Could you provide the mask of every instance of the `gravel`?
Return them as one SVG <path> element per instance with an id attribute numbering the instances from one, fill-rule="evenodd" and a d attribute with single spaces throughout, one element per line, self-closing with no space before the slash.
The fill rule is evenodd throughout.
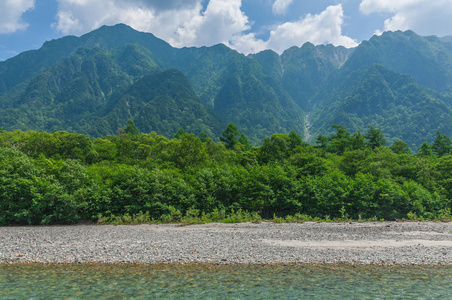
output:
<path id="1" fill-rule="evenodd" d="M 263 222 L 258 223 L 224 224 L 210 224 L 186 226 L 174 225 L 124 225 L 118 226 L 102 225 L 53 226 L 43 227 L 0 227 L 0 263 L 109 263 L 205 263 L 228 264 L 242 263 L 253 264 L 288 263 L 324 263 L 381 264 L 448 265 L 452 264 L 452 223 L 420 222 L 339 223 L 302 223 L 278 224 Z"/>

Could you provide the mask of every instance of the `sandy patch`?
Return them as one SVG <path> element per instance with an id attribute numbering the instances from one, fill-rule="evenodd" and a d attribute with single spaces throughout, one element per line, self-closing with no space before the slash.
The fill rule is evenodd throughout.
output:
<path id="1" fill-rule="evenodd" d="M 420 240 L 371 240 L 357 241 L 353 240 L 335 241 L 310 241 L 288 240 L 279 240 L 265 239 L 261 242 L 268 244 L 280 246 L 293 247 L 318 248 L 350 249 L 360 249 L 383 248 L 391 248 L 415 246 L 436 247 L 452 247 L 452 241 L 442 241 Z"/>
<path id="2" fill-rule="evenodd" d="M 435 232 L 429 231 L 405 231 L 401 232 L 389 232 L 389 234 L 398 235 L 403 234 L 401 235 L 410 236 L 452 236 L 452 234 L 450 233 Z"/>

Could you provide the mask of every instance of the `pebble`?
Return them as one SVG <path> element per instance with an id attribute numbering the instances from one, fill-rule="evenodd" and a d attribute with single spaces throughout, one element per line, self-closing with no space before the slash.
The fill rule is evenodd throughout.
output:
<path id="1" fill-rule="evenodd" d="M 0 264 L 37 262 L 42 263 L 203 263 L 228 264 L 246 263 L 255 264 L 290 263 L 318 263 L 333 264 L 340 263 L 361 264 L 448 265 L 452 264 L 452 223 L 426 222 L 329 223 L 288 223 L 279 224 L 264 222 L 258 223 L 224 224 L 208 224 L 187 226 L 171 225 L 91 225 L 24 227 L 0 227 Z"/>

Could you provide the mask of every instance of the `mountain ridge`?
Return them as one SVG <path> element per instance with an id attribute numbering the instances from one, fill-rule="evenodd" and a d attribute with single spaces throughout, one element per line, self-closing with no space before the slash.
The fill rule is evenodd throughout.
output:
<path id="1" fill-rule="evenodd" d="M 139 128 L 144 131 L 157 130 L 170 137 L 177 126 L 174 115 L 185 118 L 180 127 L 196 134 L 203 132 L 212 137 L 219 137 L 221 130 L 231 121 L 256 144 L 265 136 L 294 129 L 301 134 L 305 131 L 305 115 L 310 114 L 310 142 L 314 141 L 316 135 L 331 132 L 332 122 L 350 126 L 349 130 L 363 130 L 368 126 L 380 126 L 391 141 L 407 138 L 411 147 L 416 148 L 424 141 L 430 139 L 437 129 L 452 136 L 452 125 L 447 125 L 452 109 L 452 45 L 447 38 L 423 37 L 411 31 L 386 32 L 350 49 L 339 46 L 305 44 L 300 47 L 291 47 L 280 55 L 270 50 L 246 56 L 221 44 L 210 47 L 175 48 L 151 34 L 136 31 L 124 24 L 105 26 L 79 37 L 69 36 L 47 42 L 39 49 L 25 52 L 0 63 L 0 126 L 5 129 L 68 130 L 96 136 L 115 133 L 126 121 L 125 116 L 136 120 Z M 162 119 L 146 117 L 145 113 L 108 115 L 136 84 L 148 76 L 154 76 L 153 86 L 159 76 L 168 76 L 167 70 L 178 70 L 178 75 L 171 76 L 167 84 L 180 92 L 160 95 L 158 103 L 146 110 L 151 115 L 163 110 L 174 112 Z M 402 114 L 405 122 L 422 134 L 409 135 L 406 128 L 399 132 L 384 125 L 394 123 Z M 419 124 L 419 114 L 427 120 L 443 120 L 444 123 Z M 402 101 L 402 93 L 425 104 L 418 106 L 412 101 Z M 199 115 L 193 114 L 188 118 L 184 110 L 198 111 Z"/>

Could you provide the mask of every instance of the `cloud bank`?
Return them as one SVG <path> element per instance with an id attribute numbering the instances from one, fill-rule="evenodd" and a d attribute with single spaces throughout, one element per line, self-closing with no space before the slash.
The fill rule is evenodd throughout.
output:
<path id="1" fill-rule="evenodd" d="M 365 14 L 380 13 L 387 13 L 393 15 L 385 20 L 382 30 L 384 31 L 406 30 L 410 29 L 421 35 L 438 35 L 440 36 L 450 34 L 452 26 L 452 4 L 451 0 L 400 0 L 396 1 L 390 0 L 363 0 L 360 4 L 360 11 Z M 377 30 L 377 35 L 381 30 Z"/>
<path id="2" fill-rule="evenodd" d="M 279 15 L 284 15 L 287 11 L 290 5 L 292 4 L 293 0 L 275 0 L 275 1 L 272 8 L 274 14 Z"/>
<path id="3" fill-rule="evenodd" d="M 343 45 L 347 47 L 353 47 L 357 45 L 356 41 L 341 34 L 344 15 L 342 5 L 329 6 L 322 13 L 315 15 L 309 14 L 295 22 L 289 22 L 275 26 L 270 32 L 270 37 L 266 40 L 258 39 L 252 31 L 252 24 L 247 15 L 241 10 L 242 0 L 211 0 L 207 3 L 201 0 L 140 0 L 136 1 L 120 0 L 58 0 L 58 13 L 53 27 L 58 31 L 64 34 L 82 34 L 95 29 L 103 25 L 113 25 L 119 23 L 125 23 L 138 30 L 152 33 L 168 42 L 175 47 L 192 46 L 211 46 L 219 43 L 223 43 L 245 54 L 258 52 L 267 49 L 272 49 L 280 53 L 293 45 L 300 46 L 308 41 L 317 44 L 331 43 L 335 45 Z M 283 13 L 294 0 L 275 0 L 273 7 L 274 13 Z"/>
<path id="4" fill-rule="evenodd" d="M 314 44 L 323 44 L 330 43 L 336 46 L 342 45 L 346 47 L 354 47 L 358 45 L 356 41 L 349 37 L 342 35 L 343 16 L 344 17 L 342 6 L 340 5 L 331 6 L 327 7 L 324 11 L 316 15 L 310 15 L 310 14 L 296 22 L 287 22 L 279 26 L 270 32 L 270 37 L 267 43 L 268 47 L 278 52 L 280 52 L 294 45 L 299 46 L 309 41 Z"/>
<path id="5" fill-rule="evenodd" d="M 21 20 L 22 16 L 25 12 L 34 8 L 34 0 L 0 0 L 0 34 L 4 34 L 13 33 L 20 30 L 25 30 L 29 25 Z"/>

